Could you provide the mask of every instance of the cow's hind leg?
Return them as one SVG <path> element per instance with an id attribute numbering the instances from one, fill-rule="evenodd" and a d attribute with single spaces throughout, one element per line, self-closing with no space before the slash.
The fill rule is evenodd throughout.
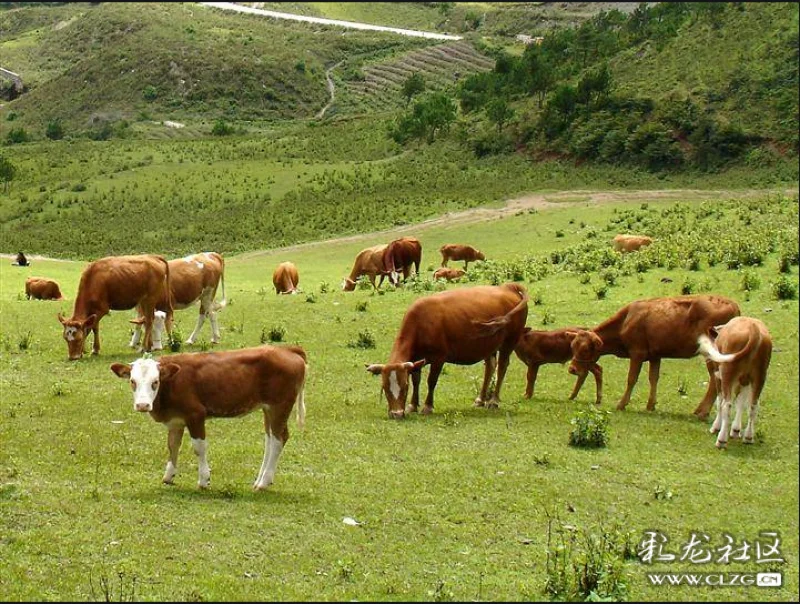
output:
<path id="1" fill-rule="evenodd" d="M 173 484 L 173 480 L 178 470 L 177 466 L 178 456 L 185 427 L 181 425 L 179 428 L 169 428 L 168 437 L 169 460 L 168 460 L 162 482 L 166 484 Z"/>
<path id="2" fill-rule="evenodd" d="M 718 386 L 716 372 L 716 365 L 713 361 L 707 360 L 706 364 L 709 375 L 708 386 L 705 394 L 703 398 L 696 408 L 693 413 L 700 419 L 704 420 L 707 418 L 712 406 L 718 401 Z"/>
<path id="3" fill-rule="evenodd" d="M 479 396 L 475 399 L 474 404 L 475 407 L 483 407 L 486 403 L 488 395 L 488 390 L 492 377 L 494 374 L 497 364 L 497 355 L 495 353 L 485 359 L 484 376 L 481 390 Z"/>
<path id="4" fill-rule="evenodd" d="M 254 490 L 262 490 L 273 483 L 278 463 L 282 450 L 289 438 L 289 434 L 287 425 L 293 401 L 268 408 L 264 406 L 265 431 L 265 449 L 264 458 L 259 475 L 254 486 Z"/>
<path id="5" fill-rule="evenodd" d="M 752 391 L 751 385 L 741 387 L 741 388 L 734 402 L 736 413 L 731 427 L 730 438 L 739 438 L 741 433 L 745 404 L 749 404 Z"/>
<path id="6" fill-rule="evenodd" d="M 490 400 L 487 404 L 487 408 L 498 408 L 500 403 L 500 394 L 508 366 L 509 366 L 511 350 L 505 351 L 501 349 L 498 355 L 497 372 L 496 384 Z"/>
<path id="7" fill-rule="evenodd" d="M 535 363 L 531 363 L 528 367 L 527 374 L 527 379 L 525 395 L 525 399 L 531 399 L 533 395 L 540 365 Z"/>

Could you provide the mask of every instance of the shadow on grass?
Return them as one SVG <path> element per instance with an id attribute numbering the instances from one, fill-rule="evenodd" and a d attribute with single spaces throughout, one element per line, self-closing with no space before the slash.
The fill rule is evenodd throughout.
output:
<path id="1" fill-rule="evenodd" d="M 235 485 L 225 484 L 218 486 L 213 485 L 207 489 L 199 489 L 194 481 L 187 481 L 186 484 L 160 485 L 137 492 L 133 497 L 136 501 L 149 502 L 189 501 L 202 502 L 212 501 L 235 502 L 262 502 L 271 504 L 302 505 L 315 505 L 319 499 L 305 491 L 290 491 L 283 487 L 273 485 L 262 491 L 253 491 L 251 484 Z"/>

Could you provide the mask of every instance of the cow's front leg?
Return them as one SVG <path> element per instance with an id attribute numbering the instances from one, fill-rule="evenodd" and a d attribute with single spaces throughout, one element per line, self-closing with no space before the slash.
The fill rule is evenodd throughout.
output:
<path id="1" fill-rule="evenodd" d="M 476 407 L 483 407 L 486 403 L 488 395 L 488 389 L 497 364 L 497 358 L 495 353 L 485 359 L 484 377 L 481 390 L 478 397 L 475 400 L 473 404 Z"/>
<path id="2" fill-rule="evenodd" d="M 175 476 L 178 470 L 177 466 L 178 456 L 184 430 L 184 426 L 169 428 L 168 437 L 169 460 L 168 460 L 162 482 L 166 484 L 172 484 Z"/>
<path id="3" fill-rule="evenodd" d="M 418 411 L 419 401 L 419 393 L 421 378 L 421 367 L 411 372 L 412 387 L 411 402 L 406 406 L 405 413 L 408 414 L 415 413 Z"/>
<path id="4" fill-rule="evenodd" d="M 626 388 L 624 393 L 617 406 L 617 410 L 624 410 L 630 401 L 631 395 L 634 387 L 638 379 L 641 368 L 643 363 L 643 359 L 631 357 L 630 362 Z"/>
<path id="5" fill-rule="evenodd" d="M 141 326 L 137 324 L 134 328 L 131 340 L 128 347 L 135 349 L 139 343 L 141 336 Z"/>
<path id="6" fill-rule="evenodd" d="M 208 446 L 206 438 L 204 423 L 204 418 L 194 418 L 190 421 L 186 421 L 192 441 L 193 450 L 198 458 L 198 488 L 207 488 L 210 483 L 210 467 L 207 460 L 207 450 Z"/>
<path id="7" fill-rule="evenodd" d="M 651 359 L 649 362 L 649 373 L 650 391 L 646 410 L 651 411 L 655 410 L 657 399 L 657 389 L 660 373 L 660 367 L 661 359 Z"/>
<path id="8" fill-rule="evenodd" d="M 93 338 L 93 346 L 92 355 L 98 355 L 100 350 L 99 323 L 99 319 L 92 328 Z"/>

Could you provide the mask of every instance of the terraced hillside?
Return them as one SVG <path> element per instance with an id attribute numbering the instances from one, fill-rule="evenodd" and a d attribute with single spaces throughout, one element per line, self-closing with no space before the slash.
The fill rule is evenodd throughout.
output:
<path id="1" fill-rule="evenodd" d="M 424 77 L 426 90 L 440 90 L 450 88 L 461 78 L 476 72 L 489 71 L 494 67 L 494 60 L 476 50 L 470 42 L 462 40 L 437 45 L 404 53 L 387 60 L 366 65 L 359 70 L 349 69 L 345 66 L 335 72 L 341 94 L 337 104 L 337 112 L 370 111 L 392 109 L 404 105 L 405 100 L 401 93 L 402 85 L 412 74 L 419 73 Z"/>

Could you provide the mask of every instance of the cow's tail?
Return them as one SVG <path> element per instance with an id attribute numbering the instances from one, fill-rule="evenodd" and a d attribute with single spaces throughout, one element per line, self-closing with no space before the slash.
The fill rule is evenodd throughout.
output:
<path id="1" fill-rule="evenodd" d="M 529 299 L 527 291 L 519 286 L 518 292 L 521 296 L 520 302 L 510 311 L 501 317 L 488 321 L 475 321 L 481 331 L 481 336 L 492 336 L 504 328 L 511 321 L 513 317 L 524 309 L 527 309 L 527 303 Z"/>
<path id="2" fill-rule="evenodd" d="M 714 343 L 707 335 L 703 334 L 698 337 L 698 352 L 707 358 L 717 363 L 725 363 L 734 362 L 745 357 L 758 345 L 761 338 L 757 328 L 751 327 L 747 343 L 744 348 L 735 353 L 728 354 L 724 354 L 720 352 Z"/>
<path id="3" fill-rule="evenodd" d="M 226 307 L 227 303 L 225 292 L 225 278 L 224 280 L 225 265 L 224 260 L 220 254 L 216 254 L 219 258 L 221 265 L 221 275 L 220 275 L 222 294 L 222 300 L 219 302 L 213 302 L 212 306 L 214 311 L 219 311 Z"/>
<path id="4" fill-rule="evenodd" d="M 157 258 L 164 263 L 165 271 L 165 286 L 166 290 L 165 295 L 166 303 L 163 308 L 157 308 L 157 310 L 162 310 L 165 314 L 165 326 L 167 333 L 171 335 L 174 317 L 173 318 L 174 308 L 174 296 L 172 291 L 170 270 L 168 261 L 162 256 L 158 255 Z M 142 315 L 140 307 L 138 311 L 140 315 Z"/>
<path id="5" fill-rule="evenodd" d="M 296 411 L 298 427 L 302 430 L 305 426 L 306 410 L 304 396 L 305 385 L 308 374 L 308 365 L 307 362 L 304 366 L 303 378 L 296 401 L 297 410 Z"/>

